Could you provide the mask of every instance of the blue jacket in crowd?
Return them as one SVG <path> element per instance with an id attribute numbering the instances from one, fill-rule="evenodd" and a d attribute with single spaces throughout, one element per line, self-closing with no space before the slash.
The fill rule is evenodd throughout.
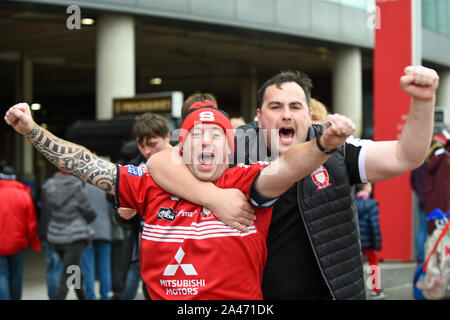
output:
<path id="1" fill-rule="evenodd" d="M 363 198 L 356 196 L 356 204 L 358 213 L 360 232 L 361 245 L 362 249 L 373 249 L 377 251 L 381 250 L 381 236 L 378 213 L 378 203 L 374 200 L 370 198 Z"/>

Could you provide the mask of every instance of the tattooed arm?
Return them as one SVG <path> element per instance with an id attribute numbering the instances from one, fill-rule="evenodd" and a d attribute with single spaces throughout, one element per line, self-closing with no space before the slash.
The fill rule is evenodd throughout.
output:
<path id="1" fill-rule="evenodd" d="M 113 163 L 103 160 L 85 148 L 76 144 L 60 139 L 36 124 L 32 118 L 29 106 L 25 103 L 19 103 L 10 108 L 3 119 L 19 133 L 27 137 L 36 149 L 58 168 L 67 172 L 83 180 L 112 194 L 115 194 L 117 168 Z"/>

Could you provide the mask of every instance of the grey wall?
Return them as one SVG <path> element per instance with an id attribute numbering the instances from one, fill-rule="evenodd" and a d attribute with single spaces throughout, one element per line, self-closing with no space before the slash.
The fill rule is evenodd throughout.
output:
<path id="1" fill-rule="evenodd" d="M 450 68 L 450 38 L 438 33 L 422 28 L 422 54 L 423 58 L 430 62 L 436 63 Z"/>

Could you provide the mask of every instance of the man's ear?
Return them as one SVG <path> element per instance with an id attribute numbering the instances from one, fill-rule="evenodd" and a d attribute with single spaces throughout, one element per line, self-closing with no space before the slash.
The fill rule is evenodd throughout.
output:
<path id="1" fill-rule="evenodd" d="M 143 139 L 141 140 L 140 141 L 137 137 L 135 140 L 139 150 L 141 151 L 142 148 L 143 150 L 143 141 L 144 143 Z"/>

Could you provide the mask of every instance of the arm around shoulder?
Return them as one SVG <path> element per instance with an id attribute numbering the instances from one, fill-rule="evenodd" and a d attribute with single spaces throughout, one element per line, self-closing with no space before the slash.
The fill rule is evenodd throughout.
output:
<path id="1" fill-rule="evenodd" d="M 239 189 L 221 189 L 217 187 L 212 183 L 198 180 L 190 171 L 184 163 L 179 153 L 177 146 L 170 150 L 166 150 L 156 153 L 148 160 L 147 165 L 152 176 L 156 183 L 169 193 L 174 194 L 193 203 L 199 204 L 212 210 L 213 214 L 224 223 L 244 232 L 248 231 L 245 225 L 251 225 L 256 218 L 253 214 L 254 210 L 248 202 L 244 194 Z"/>

